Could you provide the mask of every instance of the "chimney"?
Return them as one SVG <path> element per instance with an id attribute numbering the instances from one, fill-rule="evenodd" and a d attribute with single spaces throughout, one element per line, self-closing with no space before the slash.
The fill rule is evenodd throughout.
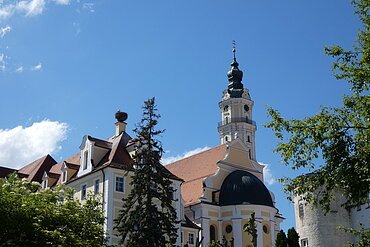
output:
<path id="1" fill-rule="evenodd" d="M 115 124 L 116 127 L 115 136 L 119 136 L 122 132 L 126 130 L 126 125 L 128 124 L 124 121 L 126 121 L 128 116 L 127 113 L 119 111 L 118 110 L 115 114 L 115 117 L 117 121 Z"/>
<path id="2" fill-rule="evenodd" d="M 125 122 L 116 122 L 115 125 L 116 127 L 115 136 L 121 135 L 120 134 L 127 129 L 126 128 L 127 123 Z"/>

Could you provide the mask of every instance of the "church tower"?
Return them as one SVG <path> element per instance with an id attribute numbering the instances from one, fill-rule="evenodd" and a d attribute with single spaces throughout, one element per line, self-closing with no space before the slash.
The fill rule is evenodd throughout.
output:
<path id="1" fill-rule="evenodd" d="M 251 99 L 248 89 L 244 88 L 242 82 L 243 76 L 243 72 L 239 69 L 239 65 L 236 59 L 236 51 L 234 46 L 233 53 L 233 59 L 231 64 L 231 68 L 227 75 L 229 83 L 227 89 L 223 91 L 223 95 L 222 100 L 218 103 L 221 111 L 221 121 L 218 125 L 218 131 L 220 136 L 221 144 L 233 141 L 235 139 L 239 139 L 249 148 L 249 158 L 252 160 L 256 160 L 255 149 L 255 137 L 256 125 L 252 117 L 252 111 L 254 102 Z"/>

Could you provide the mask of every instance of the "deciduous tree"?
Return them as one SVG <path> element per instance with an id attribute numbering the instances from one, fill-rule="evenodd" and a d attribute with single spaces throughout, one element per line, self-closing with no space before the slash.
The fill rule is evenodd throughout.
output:
<path id="1" fill-rule="evenodd" d="M 243 231 L 249 233 L 252 237 L 252 243 L 254 247 L 257 247 L 257 228 L 255 217 L 255 213 L 254 211 L 251 215 L 251 216 L 246 224 L 243 228 Z"/>
<path id="2" fill-rule="evenodd" d="M 96 198 L 89 196 L 83 204 L 73 198 L 71 189 L 64 187 L 59 187 L 52 190 L 39 191 L 40 187 L 39 183 L 31 183 L 24 179 L 19 178 L 14 174 L 6 179 L 0 179 L 0 246 L 105 246 L 106 240 L 103 227 L 104 221 L 104 216 L 101 202 Z"/>
<path id="3" fill-rule="evenodd" d="M 352 50 L 346 50 L 338 45 L 324 49 L 326 53 L 336 59 L 333 65 L 334 74 L 336 78 L 346 80 L 350 86 L 350 92 L 344 96 L 342 105 L 338 107 L 323 107 L 318 114 L 299 120 L 285 120 L 277 110 L 269 108 L 268 112 L 273 120 L 266 125 L 273 130 L 279 141 L 276 151 L 282 156 L 284 162 L 293 169 L 309 168 L 314 171 L 308 176 L 300 176 L 292 179 L 283 177 L 282 181 L 285 185 L 285 189 L 291 199 L 293 193 L 302 195 L 307 202 L 321 205 L 325 210 L 329 210 L 330 201 L 334 199 L 334 190 L 341 190 L 347 200 L 343 206 L 348 208 L 359 205 L 367 201 L 370 187 L 370 98 L 369 94 L 370 80 L 370 14 L 370 0 L 356 0 L 352 2 L 355 7 L 355 12 L 359 17 L 363 25 L 358 34 L 356 42 Z"/>

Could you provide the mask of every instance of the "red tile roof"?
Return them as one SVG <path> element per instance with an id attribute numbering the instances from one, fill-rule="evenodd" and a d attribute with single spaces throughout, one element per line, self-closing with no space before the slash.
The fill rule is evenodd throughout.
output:
<path id="1" fill-rule="evenodd" d="M 58 163 L 51 168 L 50 171 L 51 172 L 58 174 L 61 174 L 61 167 L 62 167 L 64 162 L 71 163 L 69 164 L 74 164 L 75 166 L 79 166 L 80 164 L 80 153 L 78 153 Z"/>
<path id="2" fill-rule="evenodd" d="M 58 163 L 49 155 L 46 155 L 21 168 L 18 172 L 19 173 L 23 175 L 26 175 L 28 180 L 31 181 L 36 181 L 41 183 L 42 182 L 42 178 L 45 171 L 48 172 L 51 168 L 54 165 Z"/>
<path id="3" fill-rule="evenodd" d="M 222 144 L 213 148 L 183 159 L 170 164 L 165 167 L 175 175 L 181 178 L 185 181 L 181 187 L 181 193 L 186 205 L 194 204 L 200 202 L 200 198 L 203 194 L 203 180 L 207 177 L 215 174 L 218 168 L 217 163 L 220 160 L 224 159 L 226 155 L 226 144 Z"/>

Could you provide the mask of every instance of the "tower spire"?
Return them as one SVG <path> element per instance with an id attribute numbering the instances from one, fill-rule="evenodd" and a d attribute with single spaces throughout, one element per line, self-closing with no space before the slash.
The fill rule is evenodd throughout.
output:
<path id="1" fill-rule="evenodd" d="M 238 139 L 244 143 L 248 149 L 250 159 L 256 161 L 255 144 L 255 136 L 256 126 L 253 120 L 252 115 L 253 102 L 250 96 L 248 89 L 243 87 L 242 81 L 243 73 L 239 68 L 236 56 L 236 45 L 234 40 L 233 42 L 231 69 L 227 73 L 229 83 L 227 90 L 223 90 L 223 96 L 219 104 L 221 112 L 221 120 L 218 126 L 218 131 L 220 135 L 220 139 L 222 144 Z"/>
<path id="2" fill-rule="evenodd" d="M 238 67 L 239 65 L 236 59 L 236 43 L 234 39 L 233 41 L 233 51 L 232 49 L 233 55 L 233 59 L 231 64 L 231 68 L 229 72 L 227 74 L 229 82 L 228 87 L 228 92 L 232 98 L 238 98 L 242 97 L 243 89 L 242 79 L 243 77 L 243 73 Z"/>

